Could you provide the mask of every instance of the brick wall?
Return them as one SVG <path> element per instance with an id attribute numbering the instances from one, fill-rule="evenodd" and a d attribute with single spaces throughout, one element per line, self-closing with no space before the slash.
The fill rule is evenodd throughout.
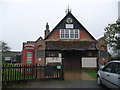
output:
<path id="1" fill-rule="evenodd" d="M 52 39 L 60 39 L 60 37 L 59 30 L 55 30 L 55 31 L 51 33 L 51 34 L 48 38 L 47 40 Z"/>
<path id="2" fill-rule="evenodd" d="M 53 30 L 55 31 L 51 33 L 51 34 L 46 40 L 56 39 L 59 40 L 60 38 L 60 30 Z M 80 30 L 80 35 L 79 33 L 80 37 L 81 41 L 82 39 L 87 40 L 93 40 L 88 33 L 83 30 Z"/>
<path id="3" fill-rule="evenodd" d="M 37 40 L 36 43 L 36 51 L 35 49 L 36 53 L 36 55 L 38 50 L 44 51 L 45 49 L 45 42 L 42 38 L 41 40 Z M 44 56 L 36 56 L 35 54 L 35 63 L 39 64 L 44 65 L 45 61 L 45 60 Z"/>
<path id="4" fill-rule="evenodd" d="M 107 52 L 107 46 L 104 40 L 99 40 L 101 41 L 98 41 L 97 45 L 100 50 L 106 50 Z M 104 46 L 104 47 L 103 48 L 103 46 Z"/>
<path id="5" fill-rule="evenodd" d="M 91 39 L 90 35 L 87 34 L 84 30 L 80 30 L 80 39 L 92 40 L 92 37 Z"/>
<path id="6" fill-rule="evenodd" d="M 107 46 L 104 40 L 103 39 L 99 39 L 97 45 L 98 49 L 99 47 L 99 52 L 100 54 L 100 50 L 105 51 L 108 53 L 107 50 Z M 104 65 L 109 61 L 109 57 L 108 56 L 104 57 L 100 57 L 99 55 L 98 61 L 99 67 L 100 65 Z"/>

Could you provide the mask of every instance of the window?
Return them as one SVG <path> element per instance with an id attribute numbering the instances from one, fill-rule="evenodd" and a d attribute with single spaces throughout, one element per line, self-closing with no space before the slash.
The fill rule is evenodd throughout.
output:
<path id="1" fill-rule="evenodd" d="M 117 67 L 118 71 L 117 73 L 120 74 L 120 63 L 118 63 L 118 69 Z"/>
<path id="2" fill-rule="evenodd" d="M 38 50 L 37 53 L 37 57 L 40 56 L 44 56 L 44 51 Z"/>
<path id="3" fill-rule="evenodd" d="M 104 45 L 101 45 L 100 49 L 104 50 L 105 49 L 106 49 Z"/>
<path id="4" fill-rule="evenodd" d="M 100 50 L 100 57 L 107 57 L 108 55 L 107 51 L 104 50 Z"/>
<path id="5" fill-rule="evenodd" d="M 64 29 L 62 29 L 61 32 L 61 38 L 64 38 L 65 34 L 64 36 L 65 32 L 64 34 Z"/>
<path id="6" fill-rule="evenodd" d="M 46 54 L 47 57 L 58 57 L 59 56 L 59 52 L 57 51 L 47 51 Z"/>
<path id="7" fill-rule="evenodd" d="M 70 30 L 70 38 L 74 38 L 74 30 Z"/>
<path id="8" fill-rule="evenodd" d="M 107 65 L 102 71 L 110 72 L 111 73 L 120 74 L 120 64 L 118 63 L 111 63 Z"/>
<path id="9" fill-rule="evenodd" d="M 90 52 L 89 51 L 87 56 L 92 56 L 92 53 Z"/>
<path id="10" fill-rule="evenodd" d="M 120 63 L 118 63 L 117 73 L 120 74 Z"/>
<path id="11" fill-rule="evenodd" d="M 69 30 L 65 30 L 65 38 L 69 38 Z"/>
<path id="12" fill-rule="evenodd" d="M 75 30 L 75 38 L 78 38 L 79 33 L 78 30 Z"/>
<path id="13" fill-rule="evenodd" d="M 79 39 L 79 29 L 61 29 L 60 32 L 60 38 L 63 39 Z"/>
<path id="14" fill-rule="evenodd" d="M 32 51 L 28 51 L 27 54 L 27 62 L 31 62 L 32 60 Z"/>
<path id="15" fill-rule="evenodd" d="M 105 68 L 104 67 L 102 71 L 109 72 L 113 71 L 112 70 L 112 65 L 114 64 L 110 63 L 112 64 L 108 64 Z"/>
<path id="16" fill-rule="evenodd" d="M 87 50 L 89 51 L 86 50 L 83 55 L 87 56 L 88 57 L 97 57 L 98 55 L 97 51 Z"/>
<path id="17" fill-rule="evenodd" d="M 116 63 L 113 63 L 111 73 L 120 74 L 120 64 Z"/>

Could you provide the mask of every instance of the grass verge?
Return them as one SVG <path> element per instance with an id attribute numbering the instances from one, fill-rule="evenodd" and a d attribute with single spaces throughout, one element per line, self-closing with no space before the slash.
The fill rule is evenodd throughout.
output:
<path id="1" fill-rule="evenodd" d="M 96 70 L 84 70 L 85 74 L 86 73 L 92 77 L 96 79 L 97 78 L 97 74 Z"/>

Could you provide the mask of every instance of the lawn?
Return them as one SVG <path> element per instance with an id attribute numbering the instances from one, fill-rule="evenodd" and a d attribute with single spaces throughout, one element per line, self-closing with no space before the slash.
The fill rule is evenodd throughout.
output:
<path id="1" fill-rule="evenodd" d="M 97 74 L 96 70 L 84 70 L 84 72 L 85 72 L 91 76 L 91 77 L 96 78 L 97 78 Z"/>

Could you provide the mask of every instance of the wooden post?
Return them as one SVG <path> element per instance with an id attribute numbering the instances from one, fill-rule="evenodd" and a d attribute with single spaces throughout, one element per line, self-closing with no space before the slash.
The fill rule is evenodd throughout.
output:
<path id="1" fill-rule="evenodd" d="M 15 75 L 15 81 L 16 83 L 17 79 L 16 76 L 17 78 L 16 71 L 16 67 L 14 65 Z"/>
<path id="2" fill-rule="evenodd" d="M 35 66 L 36 76 L 36 80 L 37 78 L 37 63 Z"/>
<path id="3" fill-rule="evenodd" d="M 12 76 L 13 78 L 12 71 L 12 65 L 10 65 L 10 81 L 12 81 Z"/>
<path id="4" fill-rule="evenodd" d="M 5 64 L 5 85 L 7 85 L 7 64 Z"/>
<path id="5" fill-rule="evenodd" d="M 10 80 L 9 81 L 10 78 L 10 66 L 9 64 L 7 68 L 8 70 L 8 83 Z"/>
<path id="6" fill-rule="evenodd" d="M 4 79 L 5 75 L 4 71 L 5 67 L 3 63 L 2 72 L 2 85 L 4 83 Z"/>
<path id="7" fill-rule="evenodd" d="M 24 72 L 24 81 L 25 79 L 25 73 L 26 69 L 25 68 L 25 64 L 23 68 Z"/>
<path id="8" fill-rule="evenodd" d="M 21 68 L 22 70 L 21 66 L 21 64 L 19 70 L 20 68 L 20 75 L 19 79 L 21 82 L 22 73 Z"/>

